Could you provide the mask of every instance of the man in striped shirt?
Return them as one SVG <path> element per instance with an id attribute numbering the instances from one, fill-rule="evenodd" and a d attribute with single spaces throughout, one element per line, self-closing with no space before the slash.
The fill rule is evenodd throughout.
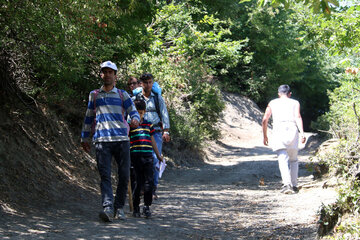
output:
<path id="1" fill-rule="evenodd" d="M 135 100 L 134 102 L 137 109 L 140 115 L 140 122 L 139 127 L 135 128 L 131 128 L 130 133 L 130 145 L 131 161 L 135 171 L 136 180 L 136 184 L 133 196 L 133 204 L 134 208 L 133 215 L 135 217 L 140 217 L 140 193 L 141 189 L 144 189 L 144 202 L 143 213 L 147 219 L 151 217 L 150 207 L 152 203 L 153 183 L 154 180 L 153 175 L 153 160 L 154 162 L 153 154 L 154 151 L 159 161 L 164 161 L 157 147 L 157 144 L 154 137 L 155 133 L 155 130 L 152 123 L 144 119 L 144 117 L 146 110 L 146 104 L 144 100 Z"/>
<path id="2" fill-rule="evenodd" d="M 90 147 L 92 127 L 95 118 L 95 129 L 92 137 L 92 141 L 95 145 L 97 166 L 101 179 L 101 185 L 100 183 L 103 210 L 99 215 L 101 219 L 108 222 L 113 220 L 113 218 L 125 219 L 125 214 L 123 208 L 125 202 L 129 177 L 130 161 L 130 145 L 128 135 L 128 125 L 124 118 L 125 112 L 129 115 L 131 120 L 130 125 L 133 127 L 137 127 L 139 123 L 140 117 L 129 95 L 124 90 L 116 89 L 115 84 L 117 69 L 116 65 L 110 61 L 106 61 L 99 66 L 101 66 L 100 75 L 103 81 L 103 85 L 100 89 L 90 92 L 88 105 L 81 135 L 81 145 L 86 152 L 90 152 Z M 111 166 L 112 156 L 116 160 L 118 167 L 118 181 L 115 199 L 114 202 L 111 180 Z"/>

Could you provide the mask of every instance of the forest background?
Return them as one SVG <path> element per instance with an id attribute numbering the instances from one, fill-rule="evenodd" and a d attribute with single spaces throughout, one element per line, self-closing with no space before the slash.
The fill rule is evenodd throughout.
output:
<path id="1" fill-rule="evenodd" d="M 100 87 L 99 65 L 102 61 L 111 60 L 119 66 L 117 87 L 126 89 L 126 79 L 130 76 L 138 76 L 145 72 L 151 72 L 163 90 L 163 95 L 167 103 L 171 121 L 172 149 L 201 149 L 203 140 L 216 138 L 220 136 L 216 123 L 224 106 L 220 92 L 234 92 L 250 97 L 264 110 L 268 101 L 276 97 L 277 87 L 281 84 L 291 85 L 294 98 L 300 101 L 306 131 L 319 131 L 340 140 L 338 148 L 321 161 L 339 176 L 341 186 L 338 205 L 327 207 L 329 216 L 349 214 L 355 217 L 337 231 L 350 232 L 359 227 L 359 183 L 350 170 L 359 163 L 358 144 L 360 134 L 359 101 L 359 74 L 354 74 L 359 67 L 360 35 L 360 7 L 357 1 L 316 0 L 304 1 L 258 1 L 220 0 L 216 1 L 206 0 L 159 1 L 131 0 L 94 1 L 68 0 L 53 1 L 34 0 L 30 1 L 1 1 L 0 17 L 1 33 L 0 53 L 1 69 L 1 105 L 4 112 L 11 113 L 13 106 L 10 99 L 19 98 L 29 109 L 21 114 L 26 116 L 38 112 L 36 108 L 45 105 L 62 116 L 79 136 L 89 92 Z"/>

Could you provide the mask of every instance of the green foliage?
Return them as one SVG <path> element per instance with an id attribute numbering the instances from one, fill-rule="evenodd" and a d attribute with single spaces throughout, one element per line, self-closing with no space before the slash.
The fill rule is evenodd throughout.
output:
<path id="1" fill-rule="evenodd" d="M 327 109 L 327 97 L 324 89 L 332 89 L 333 75 L 329 65 L 324 64 L 328 59 L 323 55 L 325 51 L 312 49 L 311 38 L 303 35 L 308 29 L 317 29 L 304 20 L 308 14 L 304 11 L 288 11 L 281 7 L 276 10 L 272 7 L 256 8 L 256 1 L 249 1 L 244 3 L 234 0 L 211 1 L 207 0 L 167 1 L 133 0 L 114 0 L 103 2 L 96 1 L 70 0 L 52 1 L 36 0 L 17 2 L 4 1 L 0 10 L 0 26 L 5 30 L 1 32 L 0 48 L 16 59 L 17 69 L 26 69 L 27 81 L 20 76 L 18 82 L 22 90 L 37 100 L 53 101 L 86 100 L 89 90 L 99 87 L 98 68 L 100 62 L 110 59 L 119 65 L 120 86 L 124 85 L 122 78 L 131 74 L 137 76 L 145 71 L 153 73 L 159 81 L 172 113 L 176 114 L 173 126 L 179 137 L 190 138 L 190 142 L 194 141 L 192 125 L 196 125 L 201 131 L 201 136 L 205 138 L 217 136 L 217 132 L 212 123 L 217 121 L 223 105 L 220 100 L 219 86 L 226 90 L 238 92 L 249 96 L 262 105 L 275 96 L 279 84 L 287 83 L 293 85 L 294 95 L 303 101 L 304 113 L 310 113 L 306 118 L 313 119 Z"/>
<path id="2" fill-rule="evenodd" d="M 228 69 L 237 66 L 240 62 L 247 61 L 250 55 L 241 51 L 246 44 L 247 40 L 233 40 L 227 37 L 230 33 L 228 21 L 221 20 L 206 10 L 206 6 L 197 1 L 197 7 L 184 3 L 164 5 L 157 13 L 151 24 L 147 27 L 147 34 L 149 38 L 148 51 L 137 55 L 133 63 L 129 64 L 124 75 L 139 75 L 143 72 L 152 72 L 164 90 L 164 95 L 169 105 L 172 124 L 172 129 L 177 139 L 182 140 L 192 146 L 199 146 L 204 139 L 216 138 L 219 134 L 215 124 L 219 117 L 224 105 L 221 100 L 221 95 L 213 75 L 219 75 L 227 73 Z"/>
<path id="3" fill-rule="evenodd" d="M 301 107 L 305 128 L 307 129 L 311 122 L 328 109 L 328 97 L 326 93 L 328 89 L 333 89 L 336 85 L 335 77 L 337 69 L 333 59 L 328 56 L 326 49 L 320 48 L 314 48 L 306 41 L 302 40 L 302 31 L 306 31 L 306 25 L 302 19 L 307 17 L 308 11 L 300 6 L 294 10 L 286 10 L 282 8 L 265 7 L 261 8 L 254 8 L 251 2 L 246 5 L 232 10 L 237 14 L 230 14 L 238 17 L 231 20 L 235 23 L 231 26 L 232 37 L 248 37 L 247 45 L 244 49 L 251 57 L 248 62 L 242 61 L 235 67 L 229 69 L 227 74 L 219 76 L 223 87 L 229 91 L 238 92 L 246 95 L 257 102 L 260 107 L 264 108 L 271 99 L 275 98 L 278 86 L 282 84 L 288 84 L 292 87 L 293 97 L 300 100 L 302 108 Z"/>
<path id="4" fill-rule="evenodd" d="M 125 61 L 132 58 L 131 54 L 140 50 L 143 40 L 143 36 L 141 32 L 151 13 L 151 5 L 146 1 L 115 1 L 103 3 L 96 1 L 76 1 L 70 0 L 54 1 L 34 0 L 36 1 L 6 2 L 2 3 L 0 24 L 2 29 L 1 36 L 1 48 L 13 52 L 23 59 L 27 66 L 17 66 L 21 68 L 31 67 L 31 83 L 38 93 L 45 94 L 48 99 L 63 100 L 70 97 L 86 95 L 88 91 L 98 84 L 97 80 L 98 64 L 105 59 L 111 59 L 115 61 Z"/>
<path id="5" fill-rule="evenodd" d="M 347 213 L 351 216 L 359 216 L 360 212 L 360 183 L 359 174 L 360 158 L 359 154 L 360 120 L 358 113 L 360 101 L 359 97 L 360 93 L 360 81 L 359 77 L 343 74 L 341 81 L 341 86 L 329 93 L 331 106 L 329 112 L 320 118 L 322 124 L 326 123 L 329 127 L 328 131 L 332 133 L 334 137 L 341 139 L 339 146 L 330 154 L 325 155 L 322 159 L 330 168 L 331 172 L 337 175 L 339 182 L 339 197 L 336 205 L 341 214 Z M 358 221 L 340 225 L 335 234 L 340 237 L 351 236 L 358 236 L 359 232 L 354 230 L 360 226 Z"/>
<path id="6" fill-rule="evenodd" d="M 330 16 L 307 14 L 302 20 L 303 24 L 307 26 L 305 30 L 300 34 L 302 35 L 301 39 L 305 40 L 316 47 L 326 46 L 331 54 L 336 55 L 341 55 L 347 53 L 358 53 L 360 50 L 360 41 L 358 37 L 360 34 L 360 5 L 355 5 L 340 8 L 333 12 Z"/>
<path id="7" fill-rule="evenodd" d="M 358 77 L 348 75 L 344 75 L 342 81 L 341 86 L 337 88 L 332 92 L 329 93 L 330 101 L 331 106 L 329 112 L 322 116 L 319 120 L 322 124 L 327 123 L 330 129 L 322 129 L 325 130 L 330 130 L 333 135 L 338 138 L 348 139 L 350 141 L 355 141 L 358 137 L 360 131 L 358 122 L 360 107 L 360 81 Z"/>
<path id="8" fill-rule="evenodd" d="M 340 240 L 338 239 L 345 240 L 360 239 L 360 218 L 358 217 L 350 217 L 341 222 L 339 226 L 337 226 L 334 232 L 334 237 L 326 238 L 324 239 L 335 239 Z"/>
<path id="9" fill-rule="evenodd" d="M 217 137 L 218 131 L 214 123 L 219 117 L 221 112 L 224 107 L 219 90 L 208 75 L 209 69 L 199 60 L 192 59 L 181 57 L 170 57 L 164 58 L 164 55 L 153 56 L 142 53 L 131 66 L 130 64 L 128 70 L 134 75 L 138 76 L 144 72 L 150 72 L 154 74 L 155 79 L 163 89 L 163 95 L 168 105 L 171 123 L 171 130 L 174 135 L 174 138 L 186 145 L 193 147 L 199 147 L 204 139 L 213 138 Z"/>
<path id="10" fill-rule="evenodd" d="M 322 12 L 326 14 L 330 14 L 332 9 L 339 6 L 339 2 L 336 0 L 270 0 L 272 1 L 266 0 L 258 0 L 258 2 L 259 6 L 263 6 L 269 3 L 271 3 L 271 5 L 275 7 L 282 6 L 286 8 L 289 8 L 291 4 L 297 3 L 301 3 L 306 5 L 310 5 L 311 9 L 316 13 Z"/>

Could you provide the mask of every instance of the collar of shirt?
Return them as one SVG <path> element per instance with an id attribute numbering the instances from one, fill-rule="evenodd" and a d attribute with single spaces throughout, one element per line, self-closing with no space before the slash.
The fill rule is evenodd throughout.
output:
<path id="1" fill-rule="evenodd" d="M 112 90 L 109 91 L 110 94 L 110 92 L 117 93 L 118 91 L 118 89 L 114 86 Z M 104 86 L 101 86 L 100 90 L 98 91 L 101 92 L 107 92 L 104 90 Z"/>
<path id="2" fill-rule="evenodd" d="M 145 94 L 143 93 L 141 93 L 143 97 L 147 100 L 151 99 L 151 97 L 155 97 L 155 95 L 151 90 L 151 92 L 149 96 L 150 97 L 145 96 Z"/>

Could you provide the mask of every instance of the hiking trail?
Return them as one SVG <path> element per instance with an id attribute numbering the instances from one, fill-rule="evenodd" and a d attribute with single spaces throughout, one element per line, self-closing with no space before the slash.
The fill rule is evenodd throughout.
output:
<path id="1" fill-rule="evenodd" d="M 27 214 L 18 213 L 1 215 L 0 239 L 316 239 L 317 223 L 318 218 L 316 214 L 322 203 L 326 204 L 334 201 L 337 193 L 331 188 L 323 188 L 324 180 L 314 181 L 305 166 L 309 161 L 313 148 L 307 147 L 299 152 L 299 186 L 303 186 L 298 194 L 288 195 L 280 194 L 281 179 L 276 156 L 271 149 L 262 145 L 261 119 L 262 113 L 254 103 L 246 98 L 227 93 L 224 97 L 226 106 L 220 126 L 223 136 L 219 141 L 206 143 L 206 151 L 207 159 L 205 163 L 195 167 L 179 167 L 166 169 L 158 187 L 159 199 L 154 201 L 151 208 L 153 216 L 149 219 L 132 217 L 126 205 L 127 221 L 116 220 L 112 223 L 102 223 L 97 216 L 100 209 L 100 194 L 87 194 L 77 200 L 62 201 L 62 203 L 34 210 L 29 209 Z"/>

